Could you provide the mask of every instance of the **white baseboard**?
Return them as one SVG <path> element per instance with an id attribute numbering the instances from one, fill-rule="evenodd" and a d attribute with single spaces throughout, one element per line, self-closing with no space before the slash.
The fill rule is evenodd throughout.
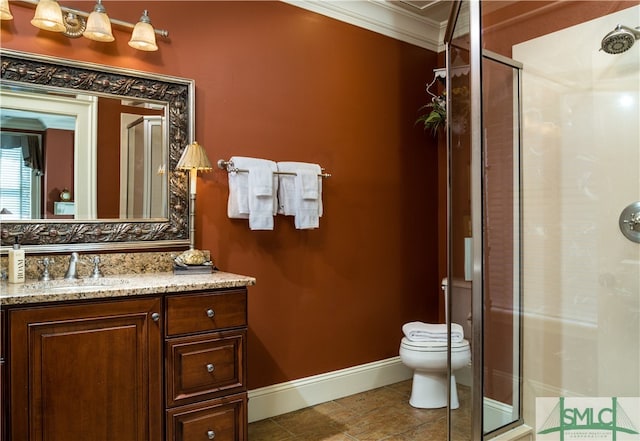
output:
<path id="1" fill-rule="evenodd" d="M 399 356 L 374 362 L 278 384 L 248 391 L 248 421 L 253 422 L 358 393 L 406 380 L 412 378 L 413 371 L 401 363 Z"/>

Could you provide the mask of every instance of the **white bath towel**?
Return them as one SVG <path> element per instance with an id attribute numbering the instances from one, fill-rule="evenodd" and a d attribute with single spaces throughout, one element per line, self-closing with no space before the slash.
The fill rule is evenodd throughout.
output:
<path id="1" fill-rule="evenodd" d="M 273 217 L 277 211 L 277 191 L 278 181 L 276 173 L 277 167 L 275 162 L 263 159 L 243 157 L 232 157 L 233 164 L 237 168 L 249 172 L 229 172 L 229 188 L 228 217 L 249 219 L 249 225 L 252 230 L 273 230 Z"/>
<path id="2" fill-rule="evenodd" d="M 404 334 L 410 341 L 422 341 L 445 342 L 447 341 L 447 324 L 433 324 L 416 321 L 404 324 L 402 328 Z M 459 343 L 463 341 L 464 337 L 464 332 L 462 326 L 453 322 L 451 325 L 451 343 Z"/>
<path id="3" fill-rule="evenodd" d="M 279 172 L 294 173 L 296 175 L 279 174 L 278 199 L 278 213 L 286 215 L 295 216 L 294 223 L 297 229 L 310 229 L 319 227 L 319 218 L 323 215 L 321 167 L 317 164 L 298 162 L 289 162 L 278 162 L 278 168 Z"/>

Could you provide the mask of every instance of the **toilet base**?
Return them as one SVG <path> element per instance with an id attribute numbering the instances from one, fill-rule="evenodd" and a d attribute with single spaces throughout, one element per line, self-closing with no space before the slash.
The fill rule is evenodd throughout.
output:
<path id="1" fill-rule="evenodd" d="M 418 408 L 441 408 L 447 406 L 447 376 L 442 374 L 422 373 L 418 371 L 414 371 L 412 388 L 410 402 L 410 406 Z M 451 409 L 457 409 L 459 405 L 455 376 L 451 374 Z"/>

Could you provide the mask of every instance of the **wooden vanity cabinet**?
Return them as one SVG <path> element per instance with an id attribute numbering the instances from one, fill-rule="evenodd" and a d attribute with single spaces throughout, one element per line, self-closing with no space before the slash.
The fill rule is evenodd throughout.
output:
<path id="1" fill-rule="evenodd" d="M 208 440 L 225 441 L 245 441 L 247 436 L 246 352 L 247 298 L 246 288 L 219 292 L 208 292 L 170 296 L 166 298 L 165 382 L 166 411 L 166 437 L 168 441 L 204 441 Z"/>
<path id="2" fill-rule="evenodd" d="M 134 440 L 138 441 L 161 440 L 163 431 L 162 410 L 162 346 L 161 297 L 36 307 L 10 310 L 10 349 L 11 437 L 12 441 L 31 440 L 67 441 L 74 440 L 113 441 Z"/>
<path id="3" fill-rule="evenodd" d="M 7 363 L 3 368 L 8 387 L 0 389 L 10 403 L 8 432 L 12 441 L 89 441 L 208 441 L 247 441 L 246 346 L 247 320 L 247 288 L 240 288 L 160 294 L 152 297 L 129 297 L 118 300 L 75 301 L 49 305 L 12 306 L 4 315 L 8 320 L 3 331 L 8 329 Z"/>
<path id="4" fill-rule="evenodd" d="M 5 328 L 5 315 L 4 310 L 0 310 L 0 441 L 7 439 L 6 432 L 7 425 L 6 424 L 7 410 L 5 405 L 6 401 L 5 394 L 5 386 L 6 382 L 5 377 L 6 373 L 5 342 L 4 340 L 6 335 Z"/>

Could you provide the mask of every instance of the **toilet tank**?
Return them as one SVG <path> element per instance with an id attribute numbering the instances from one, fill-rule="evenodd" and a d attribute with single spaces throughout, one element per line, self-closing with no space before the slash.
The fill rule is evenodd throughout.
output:
<path id="1" fill-rule="evenodd" d="M 442 279 L 442 286 L 443 292 L 446 288 L 448 293 L 451 297 L 452 311 L 451 315 L 453 323 L 457 323 L 463 327 L 465 339 L 471 342 L 472 331 L 471 326 L 471 294 L 472 282 L 461 279 L 453 278 L 451 284 L 449 284 L 447 278 Z"/>

